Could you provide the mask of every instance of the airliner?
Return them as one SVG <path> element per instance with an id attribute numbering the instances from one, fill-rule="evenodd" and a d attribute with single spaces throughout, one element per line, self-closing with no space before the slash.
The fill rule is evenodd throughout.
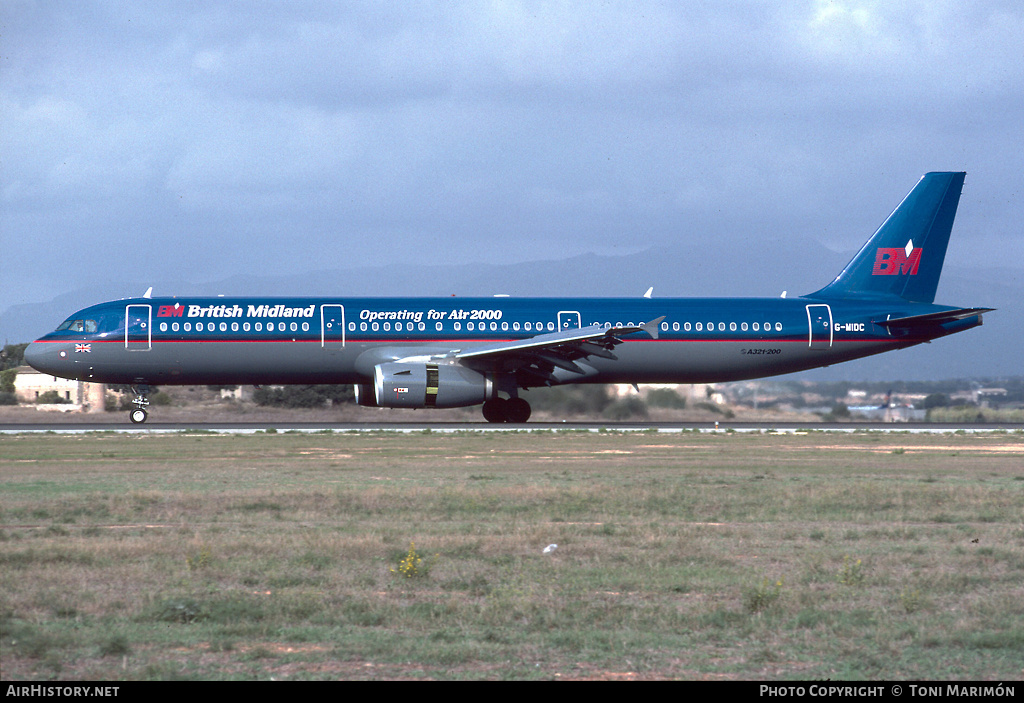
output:
<path id="1" fill-rule="evenodd" d="M 742 298 L 455 298 L 315 298 L 141 297 L 102 303 L 81 310 L 26 348 L 25 361 L 41 372 L 80 381 L 130 385 L 135 395 L 129 417 L 135 424 L 147 420 L 148 395 L 159 385 L 226 384 L 353 384 L 359 405 L 394 408 L 448 408 L 479 405 L 487 422 L 526 423 L 532 411 L 520 390 L 571 383 L 704 383 L 734 381 L 796 372 L 913 346 L 981 325 L 987 309 L 934 305 L 934 298 L 964 180 L 965 172 L 927 173 L 832 282 L 803 297 Z"/>

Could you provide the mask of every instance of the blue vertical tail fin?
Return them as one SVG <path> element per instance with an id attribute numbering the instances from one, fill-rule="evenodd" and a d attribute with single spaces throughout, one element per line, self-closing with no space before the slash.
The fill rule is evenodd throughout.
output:
<path id="1" fill-rule="evenodd" d="M 837 277 L 828 285 L 806 297 L 819 298 L 858 298 L 897 297 L 912 302 L 933 303 L 965 176 L 965 172 L 933 172 L 925 175 Z"/>

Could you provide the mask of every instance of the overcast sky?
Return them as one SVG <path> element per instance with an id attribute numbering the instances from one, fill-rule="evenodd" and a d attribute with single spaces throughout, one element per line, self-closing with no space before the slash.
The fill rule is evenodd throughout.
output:
<path id="1" fill-rule="evenodd" d="M 0 0 L 0 307 L 44 300 L 103 278 L 214 280 L 245 271 L 261 275 L 393 263 L 396 273 L 420 263 L 530 261 L 585 253 L 628 253 L 685 239 L 720 253 L 757 237 L 810 236 L 838 250 L 856 250 L 926 170 L 967 170 L 968 176 L 949 257 L 985 265 L 1024 266 L 1021 198 L 1024 175 L 1024 6 L 1019 2 L 922 1 L 680 2 L 240 2 Z"/>

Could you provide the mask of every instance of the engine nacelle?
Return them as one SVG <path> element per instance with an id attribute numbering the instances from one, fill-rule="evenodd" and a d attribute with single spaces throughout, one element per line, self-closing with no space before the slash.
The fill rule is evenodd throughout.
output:
<path id="1" fill-rule="evenodd" d="M 493 385 L 490 379 L 476 371 L 461 366 L 429 363 L 414 363 L 390 362 L 374 366 L 374 390 L 376 404 L 381 407 L 402 408 L 452 408 L 480 404 L 492 397 Z"/>

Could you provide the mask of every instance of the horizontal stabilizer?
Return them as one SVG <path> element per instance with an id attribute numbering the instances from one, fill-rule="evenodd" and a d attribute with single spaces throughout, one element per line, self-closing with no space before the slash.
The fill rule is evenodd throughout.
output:
<path id="1" fill-rule="evenodd" d="M 889 328 L 906 328 L 936 325 L 979 315 L 995 310 L 991 308 L 961 308 L 933 313 L 876 321 L 875 324 Z"/>

